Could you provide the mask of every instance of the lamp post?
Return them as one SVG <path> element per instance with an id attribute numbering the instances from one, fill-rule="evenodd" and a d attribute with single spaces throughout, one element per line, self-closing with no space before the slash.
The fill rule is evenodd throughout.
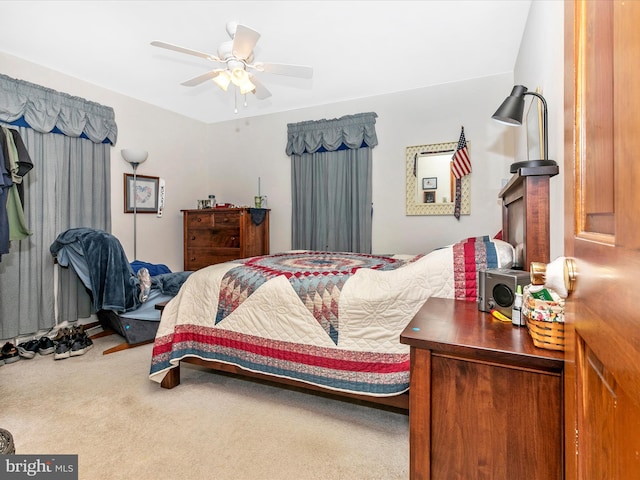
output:
<path id="1" fill-rule="evenodd" d="M 145 162 L 148 156 L 148 152 L 143 150 L 129 149 L 122 149 L 121 154 L 124 160 L 131 164 L 133 171 L 134 180 L 133 195 L 134 232 L 134 261 L 137 260 L 137 252 L 136 248 L 137 244 L 137 168 L 139 164 Z"/>
<path id="2" fill-rule="evenodd" d="M 557 165 L 555 161 L 548 158 L 548 124 L 547 103 L 543 96 L 536 92 L 531 92 L 525 87 L 521 85 L 514 86 L 510 95 L 504 101 L 492 117 L 495 121 L 513 126 L 518 126 L 522 125 L 523 114 L 524 110 L 524 95 L 532 95 L 542 102 L 543 119 L 542 124 L 543 146 L 543 158 L 518 162 L 513 163 L 510 168 L 510 173 L 515 173 L 521 168 L 534 167 L 553 166 Z"/>

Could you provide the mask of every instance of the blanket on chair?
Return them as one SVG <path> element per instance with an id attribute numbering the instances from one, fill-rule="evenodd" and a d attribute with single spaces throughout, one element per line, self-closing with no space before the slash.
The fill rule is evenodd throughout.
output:
<path id="1" fill-rule="evenodd" d="M 83 227 L 68 230 L 59 235 L 50 247 L 50 252 L 57 257 L 58 263 L 64 267 L 72 266 L 87 288 L 91 291 L 92 305 L 96 312 L 103 310 L 113 310 L 117 312 L 128 312 L 138 309 L 142 304 L 139 298 L 140 288 L 140 280 L 134 272 L 118 239 L 105 231 Z M 163 294 L 175 296 L 191 272 L 171 272 L 151 276 L 151 290 L 158 290 Z"/>
<path id="2" fill-rule="evenodd" d="M 123 248 L 117 238 L 110 234 L 101 230 L 86 228 L 74 228 L 61 233 L 50 247 L 50 251 L 53 255 L 58 257 L 58 263 L 63 266 L 69 266 L 68 256 L 63 253 L 66 246 L 74 253 L 84 257 L 87 263 L 92 295 L 93 307 L 96 311 L 103 309 L 109 309 L 122 312 L 133 310 L 141 304 L 138 298 L 138 287 L 139 283 L 131 268 Z"/>

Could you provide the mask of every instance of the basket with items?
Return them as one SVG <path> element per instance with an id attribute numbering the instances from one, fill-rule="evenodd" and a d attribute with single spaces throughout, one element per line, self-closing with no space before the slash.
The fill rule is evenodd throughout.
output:
<path id="1" fill-rule="evenodd" d="M 529 285 L 524 288 L 522 308 L 522 315 L 525 320 L 527 327 L 535 345 L 541 348 L 556 350 L 564 350 L 565 343 L 564 326 L 564 313 L 565 301 L 559 294 L 543 285 Z"/>
<path id="2" fill-rule="evenodd" d="M 524 290 L 521 312 L 534 343 L 537 347 L 555 350 L 564 350 L 565 344 L 565 324 L 564 320 L 565 306 L 565 299 L 575 286 L 576 273 L 575 264 L 572 259 L 561 257 L 546 265 L 542 263 L 532 262 L 530 266 L 531 285 L 526 286 Z"/>

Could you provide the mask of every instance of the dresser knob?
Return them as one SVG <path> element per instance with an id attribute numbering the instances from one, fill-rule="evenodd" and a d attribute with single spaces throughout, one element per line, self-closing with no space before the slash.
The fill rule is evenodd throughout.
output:
<path id="1" fill-rule="evenodd" d="M 191 239 L 193 241 L 197 238 L 194 236 L 192 236 Z"/>

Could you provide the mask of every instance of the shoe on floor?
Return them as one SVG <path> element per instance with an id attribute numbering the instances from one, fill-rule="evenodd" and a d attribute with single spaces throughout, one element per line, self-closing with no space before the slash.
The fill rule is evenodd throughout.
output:
<path id="1" fill-rule="evenodd" d="M 58 330 L 56 336 L 51 340 L 55 343 L 54 344 L 58 342 L 64 338 L 66 336 L 70 334 L 70 329 L 65 327 Z"/>
<path id="2" fill-rule="evenodd" d="M 39 340 L 35 339 L 24 342 L 17 345 L 18 353 L 22 358 L 31 359 L 35 356 L 38 351 L 39 347 Z"/>
<path id="3" fill-rule="evenodd" d="M 55 360 L 64 359 L 70 357 L 72 341 L 69 336 L 65 336 L 58 341 L 55 345 L 54 350 L 55 350 L 53 356 Z"/>
<path id="4" fill-rule="evenodd" d="M 71 345 L 70 356 L 79 356 L 84 354 L 93 347 L 93 343 L 91 339 L 85 334 L 79 335 L 74 338 Z"/>
<path id="5" fill-rule="evenodd" d="M 10 364 L 20 360 L 20 357 L 17 348 L 10 342 L 6 342 L 0 351 L 0 355 L 5 364 Z"/>
<path id="6" fill-rule="evenodd" d="M 54 352 L 55 348 L 55 344 L 54 344 L 53 340 L 46 336 L 44 336 L 39 339 L 38 352 L 42 355 L 48 355 Z"/>

